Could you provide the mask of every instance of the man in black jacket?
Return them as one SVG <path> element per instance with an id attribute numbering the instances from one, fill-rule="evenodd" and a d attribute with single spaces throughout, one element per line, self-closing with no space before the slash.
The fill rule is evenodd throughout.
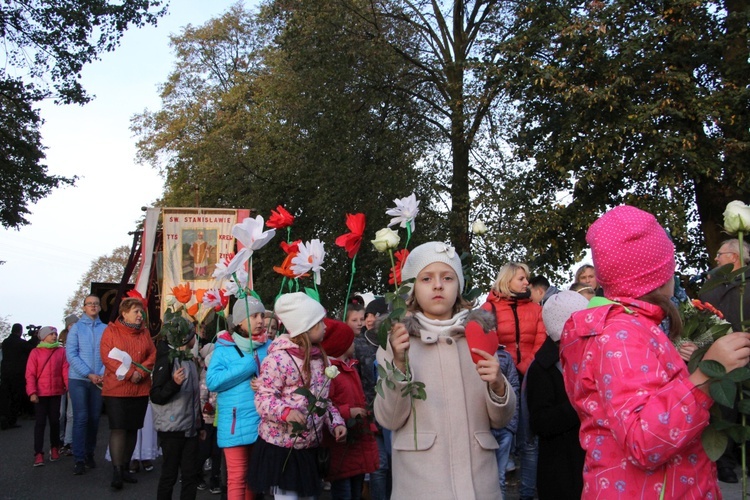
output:
<path id="1" fill-rule="evenodd" d="M 33 346 L 22 338 L 23 326 L 17 323 L 12 326 L 11 334 L 2 342 L 3 358 L 0 368 L 0 430 L 21 427 L 16 423 L 23 403 L 27 397 L 25 389 L 25 372 L 27 360 Z"/>

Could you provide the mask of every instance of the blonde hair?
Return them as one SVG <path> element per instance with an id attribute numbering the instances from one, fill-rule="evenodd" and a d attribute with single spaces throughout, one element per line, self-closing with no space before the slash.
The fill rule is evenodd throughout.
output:
<path id="1" fill-rule="evenodd" d="M 580 277 L 583 272 L 588 269 L 592 269 L 595 273 L 595 268 L 593 265 L 589 264 L 584 264 L 578 268 L 575 273 L 575 281 L 578 282 L 580 281 Z"/>
<path id="2" fill-rule="evenodd" d="M 530 269 L 525 263 L 509 262 L 500 268 L 496 279 L 492 289 L 498 293 L 509 297 L 513 295 L 513 293 L 510 289 L 510 283 L 517 272 L 520 269 L 525 272 L 527 279 L 530 275 Z"/>
<path id="3" fill-rule="evenodd" d="M 314 344 L 310 341 L 308 333 L 312 330 L 312 328 L 302 334 L 290 338 L 290 340 L 304 351 L 305 355 L 301 369 L 301 377 L 304 383 L 304 387 L 309 388 L 312 380 L 311 371 L 311 351 L 313 346 L 320 348 L 322 355 L 324 368 L 329 365 L 329 360 L 323 348 L 318 344 Z M 317 323 L 313 328 L 319 324 Z"/>

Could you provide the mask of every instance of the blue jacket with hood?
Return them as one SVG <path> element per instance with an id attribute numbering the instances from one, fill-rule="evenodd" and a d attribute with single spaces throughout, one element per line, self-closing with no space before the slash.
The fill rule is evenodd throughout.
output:
<path id="1" fill-rule="evenodd" d="M 259 368 L 251 352 L 242 352 L 233 339 L 229 332 L 225 331 L 219 335 L 206 376 L 207 390 L 217 393 L 218 446 L 222 448 L 253 444 L 257 439 L 260 419 L 255 406 L 255 393 L 251 386 L 252 378 L 258 376 Z M 261 364 L 267 353 L 269 342 L 255 349 Z"/>
<path id="2" fill-rule="evenodd" d="M 106 326 L 98 317 L 92 320 L 88 315 L 84 314 L 69 330 L 65 344 L 66 355 L 69 365 L 69 379 L 87 380 L 89 374 L 94 373 L 98 375 L 104 375 L 104 366 L 101 359 L 100 350 L 101 339 Z"/>

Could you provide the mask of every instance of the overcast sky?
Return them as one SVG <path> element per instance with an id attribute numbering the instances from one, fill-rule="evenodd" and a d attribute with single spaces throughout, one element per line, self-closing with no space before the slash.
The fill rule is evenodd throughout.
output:
<path id="1" fill-rule="evenodd" d="M 48 171 L 53 174 L 80 177 L 75 187 L 61 188 L 31 207 L 30 224 L 17 231 L 1 229 L 0 260 L 6 261 L 0 268 L 0 314 L 10 323 L 62 326 L 63 311 L 79 280 L 93 260 L 121 245 L 131 245 L 133 237 L 128 235 L 141 215 L 140 207 L 149 205 L 162 193 L 163 181 L 150 166 L 135 164 L 135 140 L 129 129 L 131 116 L 146 110 L 159 109 L 158 85 L 164 82 L 173 65 L 174 59 L 169 46 L 169 35 L 179 33 L 186 24 L 199 25 L 226 12 L 237 1 L 221 0 L 172 0 L 168 13 L 155 28 L 132 29 L 125 33 L 120 47 L 84 69 L 82 83 L 86 90 L 97 97 L 86 106 L 56 106 L 51 102 L 43 104 L 41 113 L 45 123 L 42 129 L 43 142 L 46 147 Z M 244 5 L 256 5 L 256 0 L 247 0 Z"/>

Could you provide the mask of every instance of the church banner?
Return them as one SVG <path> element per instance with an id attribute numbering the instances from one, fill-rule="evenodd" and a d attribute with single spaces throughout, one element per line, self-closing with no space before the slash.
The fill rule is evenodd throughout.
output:
<path id="1" fill-rule="evenodd" d="M 176 302 L 183 303 L 188 314 L 200 324 L 209 312 L 202 304 L 202 295 L 208 289 L 221 287 L 221 283 L 212 277 L 217 263 L 234 254 L 235 241 L 231 233 L 233 226 L 238 222 L 239 212 L 245 212 L 232 209 L 212 209 L 164 208 L 162 214 L 164 244 L 163 249 L 163 276 L 161 312 L 164 313 L 169 304 Z"/>

